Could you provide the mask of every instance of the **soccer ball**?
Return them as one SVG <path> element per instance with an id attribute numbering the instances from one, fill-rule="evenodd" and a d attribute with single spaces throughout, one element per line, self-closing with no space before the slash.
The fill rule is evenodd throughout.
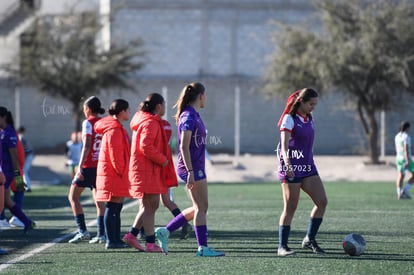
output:
<path id="1" fill-rule="evenodd" d="M 359 234 L 358 234 L 353 233 L 346 236 L 343 241 L 343 248 L 346 254 L 347 254 L 351 256 L 359 256 L 364 253 L 366 246 L 366 242 L 364 238 Z"/>

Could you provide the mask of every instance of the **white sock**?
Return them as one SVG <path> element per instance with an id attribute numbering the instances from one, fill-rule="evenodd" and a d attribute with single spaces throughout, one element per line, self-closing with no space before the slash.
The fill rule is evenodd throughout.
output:
<path id="1" fill-rule="evenodd" d="M 397 187 L 397 194 L 398 196 L 402 193 L 403 189 L 402 187 Z"/>

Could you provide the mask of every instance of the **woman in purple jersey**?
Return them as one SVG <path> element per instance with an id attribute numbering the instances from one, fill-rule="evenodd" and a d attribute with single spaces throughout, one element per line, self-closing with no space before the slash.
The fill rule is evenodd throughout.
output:
<path id="1" fill-rule="evenodd" d="M 205 107 L 206 99 L 206 92 L 204 86 L 200 83 L 192 83 L 184 87 L 176 104 L 177 112 L 175 117 L 178 127 L 178 135 L 179 149 L 177 171 L 178 176 L 185 182 L 192 200 L 193 206 L 184 210 L 181 214 L 177 215 L 166 227 L 157 228 L 155 233 L 160 245 L 165 253 L 168 254 L 168 238 L 171 233 L 185 225 L 190 220 L 194 219 L 194 225 L 198 246 L 197 256 L 206 257 L 211 257 L 224 256 L 224 253 L 215 251 L 207 246 L 207 218 L 208 198 L 207 181 L 205 171 L 205 152 L 206 146 L 205 142 L 206 136 L 206 130 L 203 122 L 198 112 L 200 109 Z"/>
<path id="2" fill-rule="evenodd" d="M 314 125 L 311 113 L 317 104 L 318 100 L 318 96 L 317 92 L 309 88 L 305 88 L 292 94 L 289 98 L 285 109 L 279 121 L 278 125 L 280 128 L 280 142 L 277 150 L 280 164 L 278 173 L 282 188 L 284 203 L 284 208 L 279 220 L 279 241 L 278 256 L 288 256 L 295 253 L 288 246 L 288 240 L 290 232 L 290 226 L 299 201 L 300 190 L 302 189 L 314 202 L 314 206 L 311 212 L 308 230 L 306 235 L 302 243 L 302 248 L 308 248 L 317 254 L 323 254 L 324 252 L 318 245 L 315 238 L 322 220 L 327 204 L 327 198 L 324 187 L 320 178 L 313 159 L 313 155 Z"/>
<path id="3" fill-rule="evenodd" d="M 14 128 L 14 123 L 11 112 L 4 107 L 0 105 L 0 127 L 3 131 L 0 137 L 2 145 L 2 169 L 6 179 L 4 186 L 4 205 L 9 209 L 11 213 L 24 223 L 24 228 L 23 233 L 25 234 L 36 226 L 34 222 L 28 218 L 19 206 L 12 200 L 11 196 L 10 187 L 13 179 L 15 179 L 15 186 L 17 191 L 24 191 L 25 187 L 25 184 L 20 173 L 17 152 L 17 140 L 18 138 Z"/>
<path id="4" fill-rule="evenodd" d="M 6 181 L 6 179 L 1 167 L 2 161 L 2 144 L 0 141 L 0 212 L 2 212 L 4 208 L 4 185 Z M 4 255 L 9 253 L 7 251 L 0 248 L 0 255 Z M 3 132 L 2 128 L 1 130 L 0 128 L 0 136 L 2 136 Z"/>

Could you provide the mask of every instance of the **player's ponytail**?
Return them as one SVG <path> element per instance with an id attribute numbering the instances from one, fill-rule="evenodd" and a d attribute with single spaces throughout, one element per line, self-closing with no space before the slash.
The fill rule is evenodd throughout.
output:
<path id="1" fill-rule="evenodd" d="M 99 99 L 95 96 L 91 96 L 85 101 L 84 105 L 88 107 L 94 115 L 95 114 L 104 114 L 106 110 L 101 107 L 101 103 Z"/>
<path id="2" fill-rule="evenodd" d="M 301 90 L 300 91 L 295 100 L 289 112 L 290 115 L 294 117 L 296 116 L 296 114 L 301 102 L 307 102 L 312 98 L 318 97 L 318 93 L 314 90 L 310 88 L 305 88 Z"/>
<path id="3" fill-rule="evenodd" d="M 127 101 L 122 99 L 117 99 L 113 101 L 108 110 L 108 112 L 111 116 L 116 115 L 116 116 L 123 111 L 127 110 L 129 107 L 129 105 Z"/>
<path id="4" fill-rule="evenodd" d="M 164 99 L 160 94 L 156 93 L 152 93 L 147 96 L 146 100 L 142 102 L 140 106 L 140 110 L 145 112 L 154 113 L 155 110 L 157 105 L 159 104 L 163 104 L 164 100 Z"/>
<path id="5" fill-rule="evenodd" d="M 175 105 L 174 104 L 174 108 L 178 108 L 175 117 L 177 125 L 178 124 L 180 116 L 184 110 L 184 108 L 194 102 L 200 94 L 204 94 L 205 90 L 205 88 L 201 83 L 197 82 L 193 82 L 185 86 L 181 92 L 180 96 Z"/>

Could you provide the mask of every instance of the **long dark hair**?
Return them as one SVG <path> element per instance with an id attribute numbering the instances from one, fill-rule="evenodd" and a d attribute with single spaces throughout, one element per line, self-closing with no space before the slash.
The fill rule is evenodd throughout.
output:
<path id="1" fill-rule="evenodd" d="M 88 107 L 94 115 L 95 114 L 104 114 L 106 110 L 101 107 L 101 101 L 96 96 L 92 96 L 85 100 L 84 105 Z"/>
<path id="2" fill-rule="evenodd" d="M 108 113 L 111 115 L 117 115 L 121 112 L 128 109 L 129 108 L 129 104 L 126 100 L 120 99 L 115 99 L 111 104 L 108 110 Z"/>
<path id="3" fill-rule="evenodd" d="M 12 113 L 6 108 L 2 106 L 0 106 L 0 117 L 6 117 L 6 123 L 12 127 L 14 129 L 15 129 L 14 125 L 14 121 L 12 115 Z"/>
<path id="4" fill-rule="evenodd" d="M 197 82 L 193 82 L 185 86 L 181 92 L 180 96 L 175 105 L 174 104 L 174 108 L 178 108 L 175 116 L 176 122 L 178 125 L 179 118 L 183 111 L 185 107 L 189 105 L 195 101 L 200 94 L 204 94 L 205 90 L 205 88 L 201 83 Z"/>
<path id="5" fill-rule="evenodd" d="M 160 94 L 156 93 L 152 93 L 147 96 L 146 100 L 142 102 L 140 106 L 140 110 L 145 112 L 154 113 L 157 104 L 162 104 L 164 101 L 164 99 Z"/>
<path id="6" fill-rule="evenodd" d="M 294 103 L 290 109 L 289 112 L 290 115 L 294 117 L 296 116 L 296 113 L 299 107 L 301 102 L 307 102 L 311 100 L 311 98 L 315 98 L 318 97 L 318 93 L 314 90 L 311 88 L 305 88 L 301 90 Z"/>

